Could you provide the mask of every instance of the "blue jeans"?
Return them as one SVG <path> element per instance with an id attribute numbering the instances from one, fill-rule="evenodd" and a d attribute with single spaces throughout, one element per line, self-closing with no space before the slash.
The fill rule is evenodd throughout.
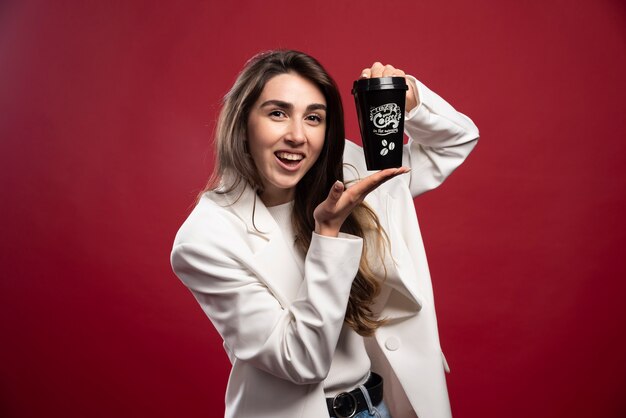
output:
<path id="1" fill-rule="evenodd" d="M 372 414 L 367 410 L 361 412 L 355 415 L 354 418 L 370 418 L 374 417 L 379 418 L 392 418 L 388 409 L 384 401 L 380 401 L 382 402 L 375 406 L 375 410 L 378 412 L 378 416 L 376 413 Z"/>

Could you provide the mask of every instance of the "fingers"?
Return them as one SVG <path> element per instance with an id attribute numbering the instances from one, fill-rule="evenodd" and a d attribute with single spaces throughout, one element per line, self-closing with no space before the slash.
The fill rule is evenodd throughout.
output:
<path id="1" fill-rule="evenodd" d="M 411 171 L 405 167 L 383 170 L 367 177 L 354 185 L 347 190 L 342 182 L 336 181 L 333 185 L 326 199 L 315 208 L 313 215 L 315 222 L 315 232 L 321 235 L 337 237 L 341 227 L 346 218 L 359 203 L 363 201 L 368 194 L 386 181 L 396 176 Z"/>
<path id="2" fill-rule="evenodd" d="M 385 65 L 382 73 L 382 77 L 388 77 L 393 76 L 396 71 L 396 69 L 391 65 Z"/>
<path id="3" fill-rule="evenodd" d="M 403 167 L 398 168 L 393 168 L 382 170 L 363 179 L 348 189 L 346 193 L 350 193 L 355 200 L 363 200 L 367 194 L 368 194 L 387 181 L 399 175 L 409 172 L 411 168 Z"/>
<path id="4" fill-rule="evenodd" d="M 345 212 L 342 208 L 345 204 L 339 204 L 346 186 L 340 181 L 336 181 L 331 188 L 327 198 L 315 208 L 313 215 L 315 222 L 315 232 L 319 234 L 334 237 L 338 236 L 338 234 L 345 218 L 349 212 Z"/>
<path id="5" fill-rule="evenodd" d="M 380 62 L 375 62 L 371 68 L 366 68 L 362 70 L 361 74 L 361 78 L 389 77 L 392 76 L 405 77 L 405 72 L 400 69 L 397 69 L 390 64 L 384 65 Z"/>
<path id="6" fill-rule="evenodd" d="M 344 184 L 338 180 L 333 184 L 333 185 L 330 192 L 329 193 L 327 200 L 330 204 L 334 206 L 339 200 L 345 188 Z"/>
<path id="7" fill-rule="evenodd" d="M 372 66 L 371 68 L 372 72 L 372 77 L 382 77 L 385 69 L 385 65 L 384 67 L 383 64 L 379 62 L 375 62 Z"/>
<path id="8" fill-rule="evenodd" d="M 399 168 L 395 168 L 383 170 L 375 174 L 375 176 L 371 184 L 367 188 L 367 193 L 369 193 L 387 181 L 399 175 L 404 174 L 410 171 L 410 168 L 406 167 L 401 167 Z"/>
<path id="9" fill-rule="evenodd" d="M 396 77 L 402 77 L 406 78 L 406 75 L 404 71 L 396 68 L 391 65 L 384 65 L 380 62 L 375 62 L 372 67 L 363 69 L 361 73 L 361 78 L 387 77 L 391 76 Z M 406 94 L 405 110 L 407 113 L 419 105 L 419 98 L 414 85 L 410 79 L 407 79 L 407 83 L 409 87 Z"/>
<path id="10" fill-rule="evenodd" d="M 340 181 L 337 180 L 333 185 L 330 190 L 326 199 L 320 204 L 319 209 L 324 212 L 332 212 L 336 209 L 345 189 L 344 184 Z"/>

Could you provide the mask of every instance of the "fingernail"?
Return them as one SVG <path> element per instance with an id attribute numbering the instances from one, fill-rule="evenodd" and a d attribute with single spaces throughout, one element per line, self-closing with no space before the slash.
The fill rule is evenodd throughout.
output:
<path id="1" fill-rule="evenodd" d="M 340 190 L 343 184 L 338 179 L 334 184 L 334 189 L 336 190 Z"/>
<path id="2" fill-rule="evenodd" d="M 368 78 L 368 77 L 367 73 L 362 73 L 361 76 L 361 78 Z"/>

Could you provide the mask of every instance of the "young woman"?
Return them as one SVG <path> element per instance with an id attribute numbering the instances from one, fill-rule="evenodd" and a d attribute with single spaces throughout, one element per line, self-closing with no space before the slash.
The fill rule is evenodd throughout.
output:
<path id="1" fill-rule="evenodd" d="M 439 344 L 432 289 L 424 250 L 412 198 L 439 185 L 467 157 L 479 138 L 475 124 L 418 81 L 392 66 L 378 63 L 362 71 L 361 77 L 401 76 L 407 79 L 405 130 L 410 139 L 404 150 L 402 168 L 367 173 L 362 148 L 344 139 L 343 112 L 339 93 L 333 80 L 315 59 L 298 51 L 271 51 L 254 56 L 247 64 L 225 98 L 216 130 L 216 166 L 212 179 L 176 236 L 172 256 L 173 270 L 193 294 L 223 339 L 232 367 L 226 394 L 226 417 L 316 418 L 327 417 L 450 417 L 444 370 L 448 369 Z"/>

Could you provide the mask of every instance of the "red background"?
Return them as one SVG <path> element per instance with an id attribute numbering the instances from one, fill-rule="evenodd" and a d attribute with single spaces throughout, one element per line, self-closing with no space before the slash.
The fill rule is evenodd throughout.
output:
<path id="1" fill-rule="evenodd" d="M 442 343 L 452 369 L 448 379 L 453 411 L 457 417 L 626 417 L 625 307 L 626 121 L 623 102 L 626 91 L 626 13 L 623 1 L 415 1 L 303 2 L 7 1 L 0 2 L 0 155 L 2 204 L 0 307 L 0 417 L 218 417 L 223 411 L 223 394 L 229 366 L 218 335 L 169 267 L 170 243 L 212 168 L 210 140 L 220 100 L 247 59 L 260 50 L 283 47 L 305 50 L 319 59 L 340 84 L 345 103 L 349 138 L 359 138 L 349 87 L 362 68 L 377 60 L 396 65 L 419 78 L 475 121 L 481 131 L 481 141 L 469 159 L 441 188 L 416 199 L 434 282 Z"/>

